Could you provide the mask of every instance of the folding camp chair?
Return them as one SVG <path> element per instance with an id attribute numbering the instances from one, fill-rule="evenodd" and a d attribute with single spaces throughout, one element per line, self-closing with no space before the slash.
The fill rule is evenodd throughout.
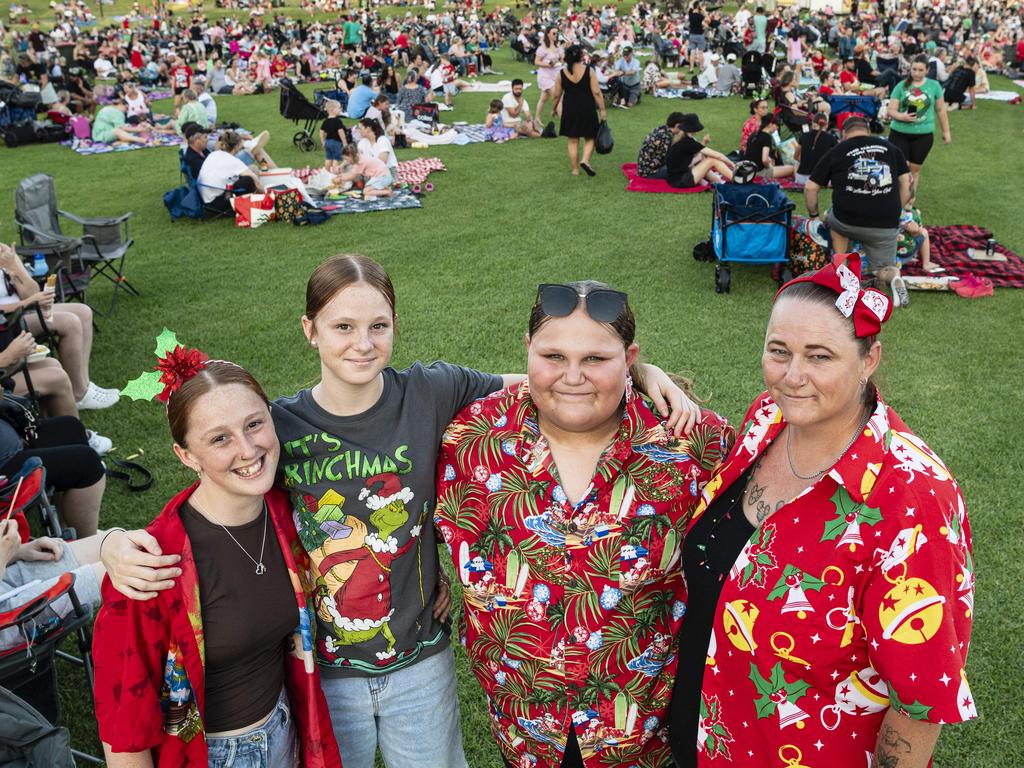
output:
<path id="1" fill-rule="evenodd" d="M 27 603 L 0 614 L 0 635 L 12 638 L 14 645 L 0 652 L 0 685 L 31 706 L 56 727 L 62 723 L 55 658 L 59 657 L 81 663 L 85 670 L 90 698 L 94 687 L 94 672 L 91 651 L 90 611 L 82 605 L 74 590 L 75 574 L 68 572 L 61 575 L 50 588 Z M 73 634 L 76 638 L 81 659 L 57 649 L 59 644 Z M 98 765 L 104 762 L 96 757 L 71 749 L 74 757 Z M 70 601 L 72 610 L 62 617 L 55 603 L 65 597 Z"/>
<path id="2" fill-rule="evenodd" d="M 5 688 L 0 687 L 0 765 L 7 766 L 25 765 L 27 760 L 32 760 L 32 765 L 45 765 L 51 768 L 75 768 L 74 757 L 70 748 L 70 740 L 67 730 L 53 725 L 38 711 L 22 699 Z"/>
<path id="3" fill-rule="evenodd" d="M 26 358 L 15 364 L 0 370 L 0 385 L 9 390 L 14 388 L 13 376 L 19 373 L 23 374 L 28 393 L 27 395 L 38 415 L 38 396 L 33 386 Z M 0 351 L 7 348 L 10 343 L 25 330 L 23 319 L 23 309 L 20 308 L 12 312 L 6 313 L 0 312 Z"/>
<path id="4" fill-rule="evenodd" d="M 84 218 L 58 208 L 53 177 L 45 174 L 35 174 L 20 182 L 15 194 L 16 202 L 15 218 L 23 246 L 50 245 L 57 243 L 77 244 L 79 258 L 89 266 L 91 276 L 99 275 L 113 282 L 114 290 L 107 316 L 113 315 L 122 288 L 134 296 L 142 295 L 124 276 L 125 257 L 133 242 L 128 233 L 128 219 L 132 216 L 131 212 L 113 218 Z M 61 232 L 60 217 L 82 226 L 82 234 L 75 238 Z"/>

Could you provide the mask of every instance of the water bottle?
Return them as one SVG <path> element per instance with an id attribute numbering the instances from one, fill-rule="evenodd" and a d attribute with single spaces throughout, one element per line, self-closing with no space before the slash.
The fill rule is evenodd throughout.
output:
<path id="1" fill-rule="evenodd" d="M 36 252 L 33 257 L 33 264 L 32 273 L 34 277 L 38 278 L 46 275 L 48 271 L 48 267 L 43 253 L 39 252 Z"/>

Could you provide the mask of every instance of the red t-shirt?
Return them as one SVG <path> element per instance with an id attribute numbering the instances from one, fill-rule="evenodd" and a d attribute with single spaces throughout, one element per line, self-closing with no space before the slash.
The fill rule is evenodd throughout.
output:
<path id="1" fill-rule="evenodd" d="M 395 40 L 395 44 L 398 49 L 403 49 L 408 48 L 409 43 L 407 35 L 404 32 L 399 34 Z"/>
<path id="2" fill-rule="evenodd" d="M 182 66 L 174 67 L 171 71 L 171 79 L 174 88 L 187 88 L 191 87 L 193 74 L 192 68 L 186 64 Z"/>
<path id="3" fill-rule="evenodd" d="M 844 85 L 854 85 L 859 84 L 859 80 L 856 74 L 845 69 L 840 72 L 839 77 L 840 82 Z"/>

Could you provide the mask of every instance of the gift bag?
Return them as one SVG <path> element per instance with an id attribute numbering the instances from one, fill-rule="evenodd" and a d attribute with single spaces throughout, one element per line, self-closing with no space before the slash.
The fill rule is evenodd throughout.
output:
<path id="1" fill-rule="evenodd" d="M 256 228 L 271 220 L 274 214 L 275 202 L 273 196 L 260 194 L 250 194 L 233 197 L 232 202 L 236 215 L 236 226 L 243 228 Z"/>
<path id="2" fill-rule="evenodd" d="M 274 199 L 273 208 L 277 219 L 285 223 L 293 223 L 305 213 L 301 195 L 298 189 L 289 189 L 275 194 Z"/>
<path id="3" fill-rule="evenodd" d="M 788 165 L 797 166 L 795 154 L 798 143 L 796 137 L 790 137 L 783 141 L 778 146 L 778 152 L 780 163 L 784 165 Z"/>
<path id="4" fill-rule="evenodd" d="M 614 142 L 610 128 L 606 121 L 601 121 L 596 138 L 596 150 L 598 154 L 608 154 L 613 150 Z"/>

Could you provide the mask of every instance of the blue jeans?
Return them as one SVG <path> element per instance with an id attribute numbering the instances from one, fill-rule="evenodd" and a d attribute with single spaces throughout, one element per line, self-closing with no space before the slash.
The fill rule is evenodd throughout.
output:
<path id="1" fill-rule="evenodd" d="M 374 677 L 321 678 L 344 768 L 373 768 L 378 745 L 387 768 L 468 768 L 463 750 L 453 651 L 449 648 L 399 671 Z"/>
<path id="2" fill-rule="evenodd" d="M 293 768 L 299 764 L 299 755 L 295 729 L 293 724 L 286 694 L 283 690 L 277 704 L 269 720 L 261 726 L 240 735 L 221 738 L 208 738 L 208 765 L 212 768 Z"/>

